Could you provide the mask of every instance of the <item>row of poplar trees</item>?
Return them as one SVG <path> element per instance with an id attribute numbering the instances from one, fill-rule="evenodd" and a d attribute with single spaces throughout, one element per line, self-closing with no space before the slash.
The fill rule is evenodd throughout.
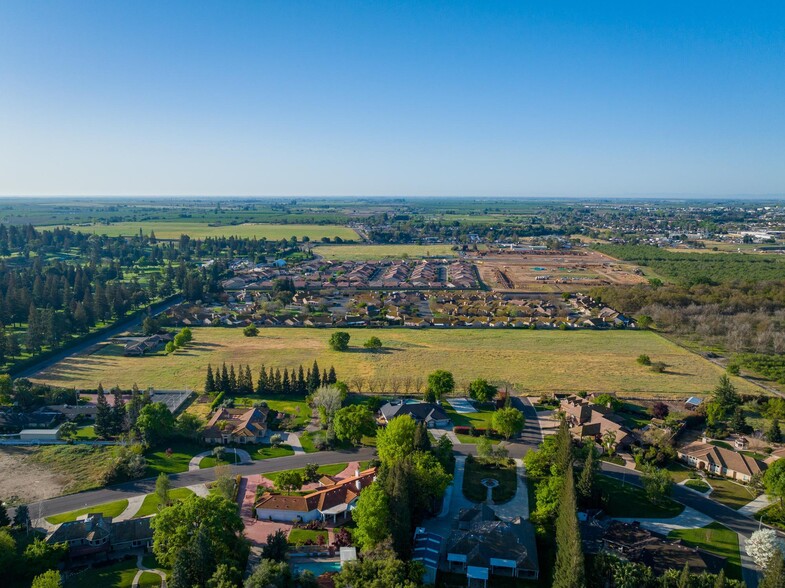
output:
<path id="1" fill-rule="evenodd" d="M 335 384 L 338 380 L 333 365 L 327 370 L 321 371 L 316 360 L 312 366 L 306 371 L 301 364 L 297 370 L 284 368 L 283 372 L 278 368 L 266 368 L 263 364 L 255 384 L 253 379 L 250 366 L 239 364 L 237 371 L 233 363 L 228 367 L 224 362 L 220 369 L 213 371 L 212 366 L 208 364 L 204 388 L 205 393 L 223 392 L 228 395 L 235 395 L 256 394 L 261 396 L 272 395 L 304 395 L 312 393 L 323 385 Z"/>

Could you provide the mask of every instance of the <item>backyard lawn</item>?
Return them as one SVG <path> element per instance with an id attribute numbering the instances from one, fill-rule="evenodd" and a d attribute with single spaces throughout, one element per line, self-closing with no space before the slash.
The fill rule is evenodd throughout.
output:
<path id="1" fill-rule="evenodd" d="M 168 474 L 184 472 L 188 470 L 188 465 L 192 457 L 206 450 L 205 446 L 193 442 L 185 441 L 172 441 L 154 451 L 144 454 L 147 461 L 147 472 L 149 476 L 154 476 L 161 472 Z M 172 450 L 171 454 L 167 453 L 168 448 Z"/>
<path id="2" fill-rule="evenodd" d="M 100 587 L 103 588 L 130 588 L 133 580 L 138 570 L 136 563 L 136 558 L 128 559 L 109 566 L 88 569 L 76 575 L 69 578 L 64 584 L 64 588 Z"/>
<path id="3" fill-rule="evenodd" d="M 321 476 L 333 476 L 343 471 L 347 467 L 348 463 L 339 463 L 337 464 L 323 465 L 318 468 L 317 473 Z M 271 473 L 265 473 L 264 476 L 274 482 L 276 482 L 278 477 L 282 472 L 273 472 Z M 298 472 L 302 475 L 304 475 L 305 471 L 304 467 L 299 469 L 285 471 L 294 471 Z"/>
<path id="4" fill-rule="evenodd" d="M 463 493 L 469 499 L 475 502 L 484 502 L 487 497 L 487 488 L 480 482 L 484 479 L 489 478 L 496 479 L 500 484 L 492 490 L 492 500 L 497 504 L 509 501 L 515 496 L 517 488 L 517 479 L 515 462 L 511 460 L 504 466 L 496 467 L 485 464 L 469 455 L 466 460 L 465 465 L 463 484 Z"/>
<path id="5" fill-rule="evenodd" d="M 448 402 L 443 402 L 442 406 L 445 411 L 455 426 L 472 426 L 477 429 L 488 429 L 492 428 L 492 419 L 495 409 L 489 405 L 485 406 L 475 405 L 477 412 L 471 413 L 458 413 Z"/>
<path id="6" fill-rule="evenodd" d="M 320 536 L 324 538 L 324 545 L 327 545 L 328 531 L 324 530 L 314 530 L 308 529 L 292 528 L 288 536 L 288 542 L 293 545 L 302 545 L 309 541 L 313 541 L 314 544 L 318 544 L 318 537 Z"/>
<path id="7" fill-rule="evenodd" d="M 715 522 L 703 528 L 691 529 L 681 529 L 672 531 L 668 537 L 681 539 L 687 545 L 698 547 L 727 559 L 727 563 L 725 567 L 726 574 L 730 579 L 742 580 L 741 561 L 737 534 L 721 524 Z"/>
<path id="8" fill-rule="evenodd" d="M 32 377 L 37 382 L 80 388 L 92 388 L 102 381 L 111 381 L 129 389 L 135 381 L 140 387 L 203 389 L 207 362 L 215 366 L 224 363 L 249 364 L 255 374 L 261 366 L 292 369 L 299 365 L 310 366 L 316 359 L 324 369 L 334 364 L 339 379 L 352 383 L 354 377 L 424 378 L 436 368 L 453 371 L 458 391 L 478 376 L 492 381 L 509 380 L 521 392 L 536 394 L 543 392 L 616 391 L 621 394 L 671 394 L 679 396 L 709 393 L 723 373 L 721 368 L 649 331 L 472 330 L 468 329 L 441 330 L 396 328 L 351 330 L 350 352 L 336 352 L 326 344 L 334 329 L 280 328 L 261 328 L 258 337 L 244 337 L 241 329 L 214 327 L 193 328 L 194 342 L 185 349 L 172 355 L 155 354 L 147 357 L 125 357 L 114 343 L 103 347 L 93 353 L 66 358 Z M 636 359 L 642 353 L 671 366 L 666 373 L 658 374 L 637 364 Z M 385 346 L 385 353 L 355 353 L 360 342 L 372 336 L 378 336 Z M 739 378 L 732 378 L 740 394 L 757 392 L 753 385 Z M 303 405 L 297 423 L 303 425 L 310 414 Z M 460 415 L 458 421 L 475 420 L 488 417 Z"/>
<path id="9" fill-rule="evenodd" d="M 60 514 L 46 517 L 46 521 L 52 524 L 58 524 L 70 521 L 74 521 L 81 516 L 91 513 L 100 513 L 107 517 L 115 517 L 123 512 L 128 506 L 128 499 L 120 500 L 82 509 Z"/>
<path id="10" fill-rule="evenodd" d="M 657 504 L 650 502 L 642 488 L 627 483 L 623 484 L 620 480 L 601 475 L 597 479 L 597 484 L 602 492 L 604 498 L 605 510 L 608 516 L 620 518 L 671 518 L 680 514 L 685 507 L 667 497 Z"/>
<path id="11" fill-rule="evenodd" d="M 155 492 L 146 496 L 139 510 L 134 516 L 133 518 L 140 518 L 151 515 L 156 514 L 159 509 L 160 501 Z M 175 501 L 182 500 L 194 494 L 194 492 L 187 488 L 177 488 L 169 491 L 170 500 Z"/>
<path id="12" fill-rule="evenodd" d="M 99 437 L 95 433 L 93 425 L 86 425 L 78 428 L 74 437 L 75 440 L 95 440 Z"/>

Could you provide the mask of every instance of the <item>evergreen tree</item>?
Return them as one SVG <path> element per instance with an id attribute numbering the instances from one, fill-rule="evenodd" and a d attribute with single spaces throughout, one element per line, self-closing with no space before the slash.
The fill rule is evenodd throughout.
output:
<path id="1" fill-rule="evenodd" d="M 282 380 L 282 384 L 281 393 L 288 396 L 291 392 L 288 369 L 285 367 L 283 374 Z"/>
<path id="2" fill-rule="evenodd" d="M 572 463 L 567 468 L 564 478 L 564 483 L 561 494 L 559 513 L 556 522 L 556 558 L 554 569 L 552 587 L 557 588 L 583 588 L 585 584 L 585 574 L 582 547 L 576 512 L 577 510 Z"/>
<path id="3" fill-rule="evenodd" d="M 724 572 L 723 568 L 716 577 L 714 583 L 713 588 L 725 588 L 726 586 L 726 581 Z"/>
<path id="4" fill-rule="evenodd" d="M 101 383 L 99 383 L 98 388 L 96 405 L 97 406 L 94 429 L 97 436 L 104 439 L 110 437 L 113 426 L 113 417 L 112 410 L 108 403 Z"/>
<path id="5" fill-rule="evenodd" d="M 264 365 L 262 365 L 257 382 L 256 391 L 257 395 L 263 396 L 267 395 L 269 392 L 268 376 Z"/>
<path id="6" fill-rule="evenodd" d="M 330 368 L 327 379 L 327 383 L 332 384 L 333 384 L 337 383 L 337 379 L 336 372 L 334 366 L 331 365 Z"/>
<path id="7" fill-rule="evenodd" d="M 207 373 L 205 381 L 204 389 L 205 393 L 212 393 L 216 391 L 216 386 L 214 377 L 211 365 L 208 363 Z"/>
<path id="8" fill-rule="evenodd" d="M 777 553 L 770 561 L 765 571 L 763 578 L 759 584 L 759 588 L 785 588 L 785 561 L 781 553 Z"/>
<path id="9" fill-rule="evenodd" d="M 320 387 L 321 383 L 319 367 L 317 362 L 315 359 L 313 365 L 309 373 L 307 385 L 307 390 L 309 394 L 311 394 Z"/>
<path id="10" fill-rule="evenodd" d="M 322 385 L 326 385 L 329 383 L 327 370 L 325 368 L 322 373 L 321 383 Z"/>
<path id="11" fill-rule="evenodd" d="M 122 392 L 119 387 L 115 386 L 112 391 L 114 402 L 112 410 L 112 435 L 118 435 L 126 430 L 126 416 L 125 403 L 122 397 Z"/>
<path id="12" fill-rule="evenodd" d="M 8 513 L 4 503 L 0 502 L 0 528 L 8 526 L 12 523 L 8 515 Z"/>
<path id="13" fill-rule="evenodd" d="M 237 394 L 237 379 L 234 366 L 232 363 L 230 367 L 228 379 L 228 393 L 233 394 Z"/>
<path id="14" fill-rule="evenodd" d="M 274 377 L 274 381 L 272 387 L 274 394 L 282 394 L 282 376 L 280 368 L 276 368 Z"/>
<path id="15" fill-rule="evenodd" d="M 298 395 L 302 395 L 303 396 L 307 394 L 307 385 L 302 364 L 301 363 L 298 370 L 296 390 Z"/>
<path id="16" fill-rule="evenodd" d="M 134 383 L 131 392 L 131 396 L 129 401 L 126 406 L 129 428 L 133 430 L 136 426 L 136 422 L 143 407 L 143 397 L 136 383 Z"/>
<path id="17" fill-rule="evenodd" d="M 779 422 L 777 418 L 773 418 L 771 424 L 769 428 L 766 432 L 766 438 L 769 442 L 776 443 L 780 443 L 782 440 L 782 433 L 780 427 Z"/>
<path id="18" fill-rule="evenodd" d="M 556 438 L 556 450 L 555 465 L 558 472 L 562 474 L 566 472 L 568 468 L 572 466 L 573 458 L 573 450 L 571 437 L 566 419 L 562 419 L 560 423 Z"/>
<path id="19" fill-rule="evenodd" d="M 414 450 L 430 451 L 431 447 L 431 443 L 426 426 L 424 422 L 419 422 L 415 430 L 414 439 Z"/>
<path id="20" fill-rule="evenodd" d="M 411 490 L 411 475 L 409 461 L 404 459 L 394 463 L 390 466 L 384 481 L 385 488 L 389 501 L 389 511 L 395 515 L 390 517 L 390 532 L 394 549 L 399 558 L 408 560 L 411 550 L 411 540 L 413 529 L 412 523 Z"/>
<path id="21" fill-rule="evenodd" d="M 592 498 L 594 491 L 594 481 L 596 473 L 597 465 L 594 454 L 595 454 L 594 447 L 590 445 L 588 453 L 576 487 L 578 497 L 581 503 L 586 504 Z"/>
<path id="22" fill-rule="evenodd" d="M 247 394 L 252 394 L 254 389 L 253 381 L 251 372 L 250 365 L 246 365 L 245 372 L 245 383 Z"/>
<path id="23" fill-rule="evenodd" d="M 221 369 L 220 384 L 220 391 L 227 394 L 231 393 L 229 376 L 225 362 L 224 362 Z"/>
<path id="24" fill-rule="evenodd" d="M 690 588 L 690 575 L 691 577 L 689 565 L 690 564 L 686 563 L 680 574 L 677 583 L 677 588 Z"/>

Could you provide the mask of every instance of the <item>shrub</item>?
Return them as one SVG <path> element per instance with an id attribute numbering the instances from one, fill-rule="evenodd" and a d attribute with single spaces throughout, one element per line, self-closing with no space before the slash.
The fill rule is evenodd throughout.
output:
<path id="1" fill-rule="evenodd" d="M 650 358 L 649 355 L 645 354 L 641 354 L 636 360 L 638 364 L 646 366 L 650 366 L 652 363 Z"/>
<path id="2" fill-rule="evenodd" d="M 244 336 L 249 337 L 254 337 L 258 335 L 259 330 L 257 326 L 253 324 L 246 326 L 243 330 L 243 332 Z"/>

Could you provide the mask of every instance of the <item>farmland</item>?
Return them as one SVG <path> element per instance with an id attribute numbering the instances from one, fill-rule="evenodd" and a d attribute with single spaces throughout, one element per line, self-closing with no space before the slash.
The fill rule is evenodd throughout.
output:
<path id="1" fill-rule="evenodd" d="M 339 237 L 344 240 L 358 240 L 359 238 L 355 231 L 347 227 L 336 225 L 298 224 L 268 224 L 246 223 L 215 226 L 202 222 L 186 222 L 145 221 L 141 222 L 121 222 L 110 224 L 68 225 L 72 230 L 109 236 L 131 236 L 138 235 L 140 230 L 147 236 L 153 231 L 157 239 L 179 239 L 184 233 L 195 239 L 202 239 L 208 237 L 227 237 L 232 236 L 272 240 L 289 239 L 294 236 L 301 241 L 305 236 L 314 242 L 326 237 L 332 239 Z"/>
<path id="2" fill-rule="evenodd" d="M 457 256 L 457 252 L 453 250 L 451 245 L 444 244 L 424 245 L 416 245 L 403 244 L 399 245 L 327 245 L 315 247 L 313 252 L 325 259 L 337 261 L 364 261 L 386 259 L 396 259 L 430 257 L 452 257 Z"/>
<path id="3" fill-rule="evenodd" d="M 116 344 L 108 344 L 89 354 L 68 358 L 35 375 L 32 380 L 68 387 L 93 388 L 99 383 L 130 388 L 135 382 L 141 387 L 202 389 L 207 363 L 218 366 L 223 362 L 250 364 L 255 375 L 263 362 L 267 367 L 294 368 L 301 364 L 308 366 L 316 359 L 323 368 L 334 364 L 339 378 L 351 383 L 354 377 L 382 379 L 405 377 L 422 378 L 437 368 L 453 371 L 459 392 L 473 378 L 484 377 L 491 381 L 509 381 L 521 392 L 535 394 L 542 392 L 614 391 L 638 395 L 672 394 L 681 396 L 705 393 L 712 389 L 723 372 L 718 366 L 648 331 L 460 330 L 369 329 L 351 330 L 350 351 L 335 352 L 326 345 L 333 329 L 264 328 L 257 337 L 244 337 L 240 329 L 205 327 L 194 329 L 194 343 L 171 355 L 157 354 L 145 357 L 124 357 Z M 641 353 L 668 365 L 665 373 L 659 374 L 635 362 Z M 375 353 L 362 348 L 362 342 L 374 335 L 381 339 L 385 349 Z M 760 391 L 742 379 L 733 378 L 740 392 L 755 393 Z"/>

